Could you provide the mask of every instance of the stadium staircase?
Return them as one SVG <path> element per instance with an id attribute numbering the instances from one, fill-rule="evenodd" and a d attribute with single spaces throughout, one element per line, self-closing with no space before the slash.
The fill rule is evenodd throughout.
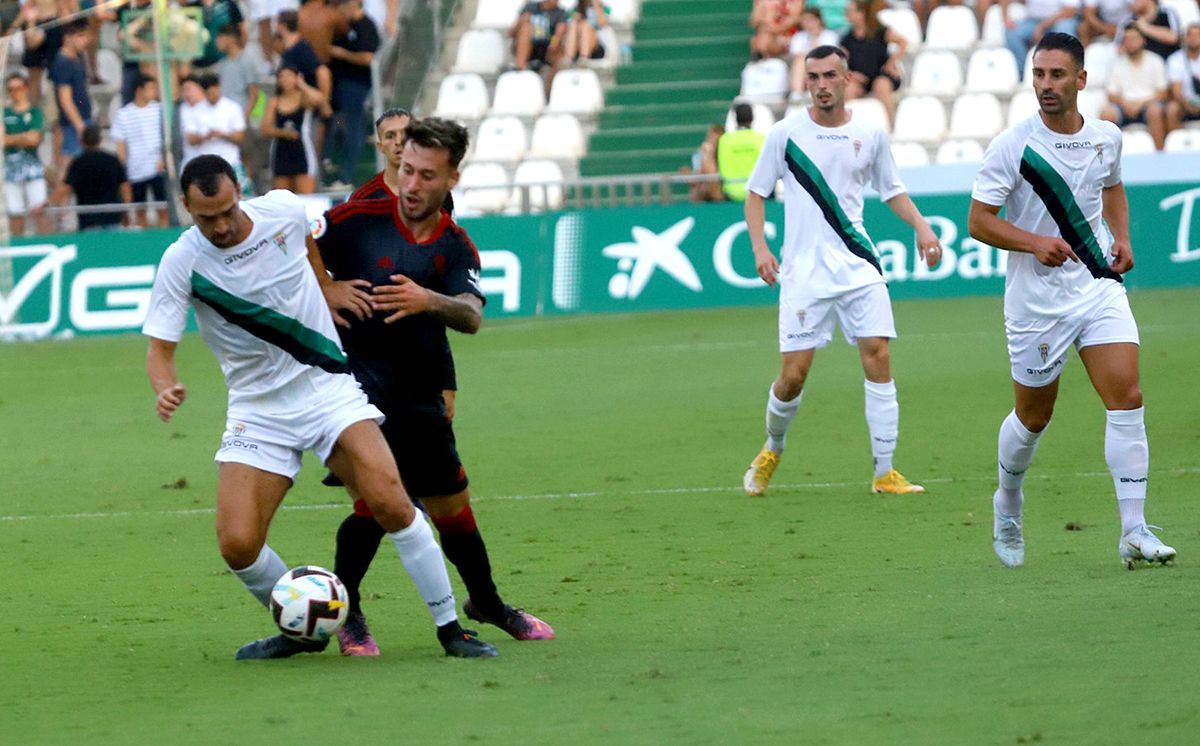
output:
<path id="1" fill-rule="evenodd" d="M 629 174 L 670 173 L 688 164 L 711 124 L 723 123 L 740 86 L 740 73 L 748 58 L 748 20 L 752 4 L 751 0 L 642 0 L 641 17 L 633 29 L 632 59 L 615 70 L 615 84 L 606 91 L 606 105 L 597 118 L 597 129 L 590 139 L 588 153 L 579 163 L 580 176 L 616 176 Z"/>

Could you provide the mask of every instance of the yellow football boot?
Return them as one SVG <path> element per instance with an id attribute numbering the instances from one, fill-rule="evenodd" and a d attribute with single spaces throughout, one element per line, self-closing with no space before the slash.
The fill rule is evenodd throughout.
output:
<path id="1" fill-rule="evenodd" d="M 911 483 L 904 476 L 894 469 L 873 480 L 872 492 L 876 494 L 909 494 L 922 493 L 926 491 L 923 486 Z"/>
<path id="2" fill-rule="evenodd" d="M 766 490 L 773 475 L 778 467 L 781 454 L 770 451 L 765 444 L 752 462 L 743 479 L 743 485 L 747 495 L 752 497 L 761 496 Z"/>

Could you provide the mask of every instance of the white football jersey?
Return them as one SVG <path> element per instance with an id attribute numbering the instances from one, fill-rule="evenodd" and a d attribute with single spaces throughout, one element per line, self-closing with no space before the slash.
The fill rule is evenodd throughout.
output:
<path id="1" fill-rule="evenodd" d="M 884 202 L 907 191 L 898 176 L 886 134 L 880 127 L 855 117 L 841 127 L 825 127 L 814 123 L 806 110 L 778 122 L 769 132 L 757 163 L 747 183 L 748 189 L 763 197 L 768 197 L 782 178 L 784 188 L 785 226 L 780 275 L 782 291 L 814 299 L 834 297 L 868 285 L 884 282 L 876 248 L 863 227 L 863 189 L 869 181 Z"/>
<path id="2" fill-rule="evenodd" d="M 1046 267 L 1031 253 L 1012 251 L 1008 259 L 1005 296 L 1005 316 L 1015 320 L 1059 317 L 1070 314 L 1112 292 L 1124 292 L 1120 276 L 1110 271 L 1112 238 L 1102 221 L 1102 189 L 1120 184 L 1121 133 L 1115 124 L 1085 117 L 1083 127 L 1073 135 L 1054 133 L 1037 114 L 998 135 L 989 146 L 974 184 L 972 199 L 1005 209 L 1004 218 L 1014 226 L 1038 235 L 1064 238 L 1082 262 L 1069 261 L 1060 267 Z"/>
<path id="3" fill-rule="evenodd" d="M 240 204 L 254 225 L 247 240 L 229 249 L 218 249 L 193 226 L 165 251 L 157 271 L 143 334 L 177 343 L 185 330 L 189 303 L 194 306 L 200 334 L 217 358 L 229 390 L 229 403 L 278 394 L 291 381 L 316 367 L 334 373 L 348 373 L 347 361 L 328 308 L 306 255 L 307 217 L 302 203 L 293 193 L 279 189 Z"/>

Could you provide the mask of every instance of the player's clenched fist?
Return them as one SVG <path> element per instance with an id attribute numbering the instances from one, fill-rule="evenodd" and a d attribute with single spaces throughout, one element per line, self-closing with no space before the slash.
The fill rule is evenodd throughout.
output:
<path id="1" fill-rule="evenodd" d="M 158 393 L 156 404 L 156 408 L 158 416 L 163 422 L 170 422 L 175 412 L 184 401 L 186 397 L 186 388 L 181 384 L 177 383 L 164 389 Z"/>
<path id="2" fill-rule="evenodd" d="M 1033 251 L 1038 261 L 1045 266 L 1055 267 L 1062 266 L 1066 261 L 1071 260 L 1078 262 L 1078 258 L 1068 243 L 1060 237 L 1040 236 L 1034 244 Z"/>

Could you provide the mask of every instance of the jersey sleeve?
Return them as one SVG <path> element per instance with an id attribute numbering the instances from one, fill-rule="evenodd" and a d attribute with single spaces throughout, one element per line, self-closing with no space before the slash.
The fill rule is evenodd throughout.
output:
<path id="1" fill-rule="evenodd" d="M 871 178 L 873 188 L 879 193 L 881 201 L 885 202 L 908 191 L 899 176 L 892 151 L 886 134 L 881 128 L 874 132 L 876 143 L 876 152 L 872 167 Z"/>
<path id="2" fill-rule="evenodd" d="M 190 267 L 178 241 L 169 247 L 164 254 L 157 270 L 152 289 L 147 316 L 142 328 L 142 333 L 151 337 L 171 342 L 179 342 L 186 326 L 191 288 Z"/>
<path id="3" fill-rule="evenodd" d="M 1101 185 L 1105 188 L 1113 187 L 1121 183 L 1122 179 L 1121 172 L 1121 161 L 1123 145 L 1123 140 L 1120 129 L 1110 124 L 1112 130 L 1110 140 L 1114 155 L 1109 173 L 1103 181 Z"/>
<path id="4" fill-rule="evenodd" d="M 746 184 L 746 189 L 764 198 L 769 198 L 774 191 L 778 181 L 782 176 L 784 164 L 784 152 L 788 138 L 786 127 L 781 123 L 772 127 L 765 140 L 757 161 Z"/>
<path id="5" fill-rule="evenodd" d="M 998 207 L 1005 205 L 1009 195 L 1018 184 L 1019 177 L 1018 166 L 1012 153 L 1014 137 L 1001 136 L 995 139 L 987 148 L 979 171 L 976 176 L 972 192 L 972 200 Z"/>
<path id="6" fill-rule="evenodd" d="M 334 210 L 331 209 L 309 223 L 309 234 L 315 241 L 322 259 L 328 271 L 332 273 L 335 279 L 355 279 L 342 276 L 345 271 L 345 265 L 342 261 L 342 253 L 338 249 L 347 242 L 349 234 L 352 233 L 354 220 L 350 217 L 339 219 L 333 215 Z"/>
<path id="7" fill-rule="evenodd" d="M 481 266 L 478 251 L 466 232 L 456 226 L 454 230 L 457 240 L 451 243 L 446 255 L 446 286 L 448 295 L 453 296 L 464 294 L 472 294 L 487 302 L 480 285 L 480 274 Z"/>

